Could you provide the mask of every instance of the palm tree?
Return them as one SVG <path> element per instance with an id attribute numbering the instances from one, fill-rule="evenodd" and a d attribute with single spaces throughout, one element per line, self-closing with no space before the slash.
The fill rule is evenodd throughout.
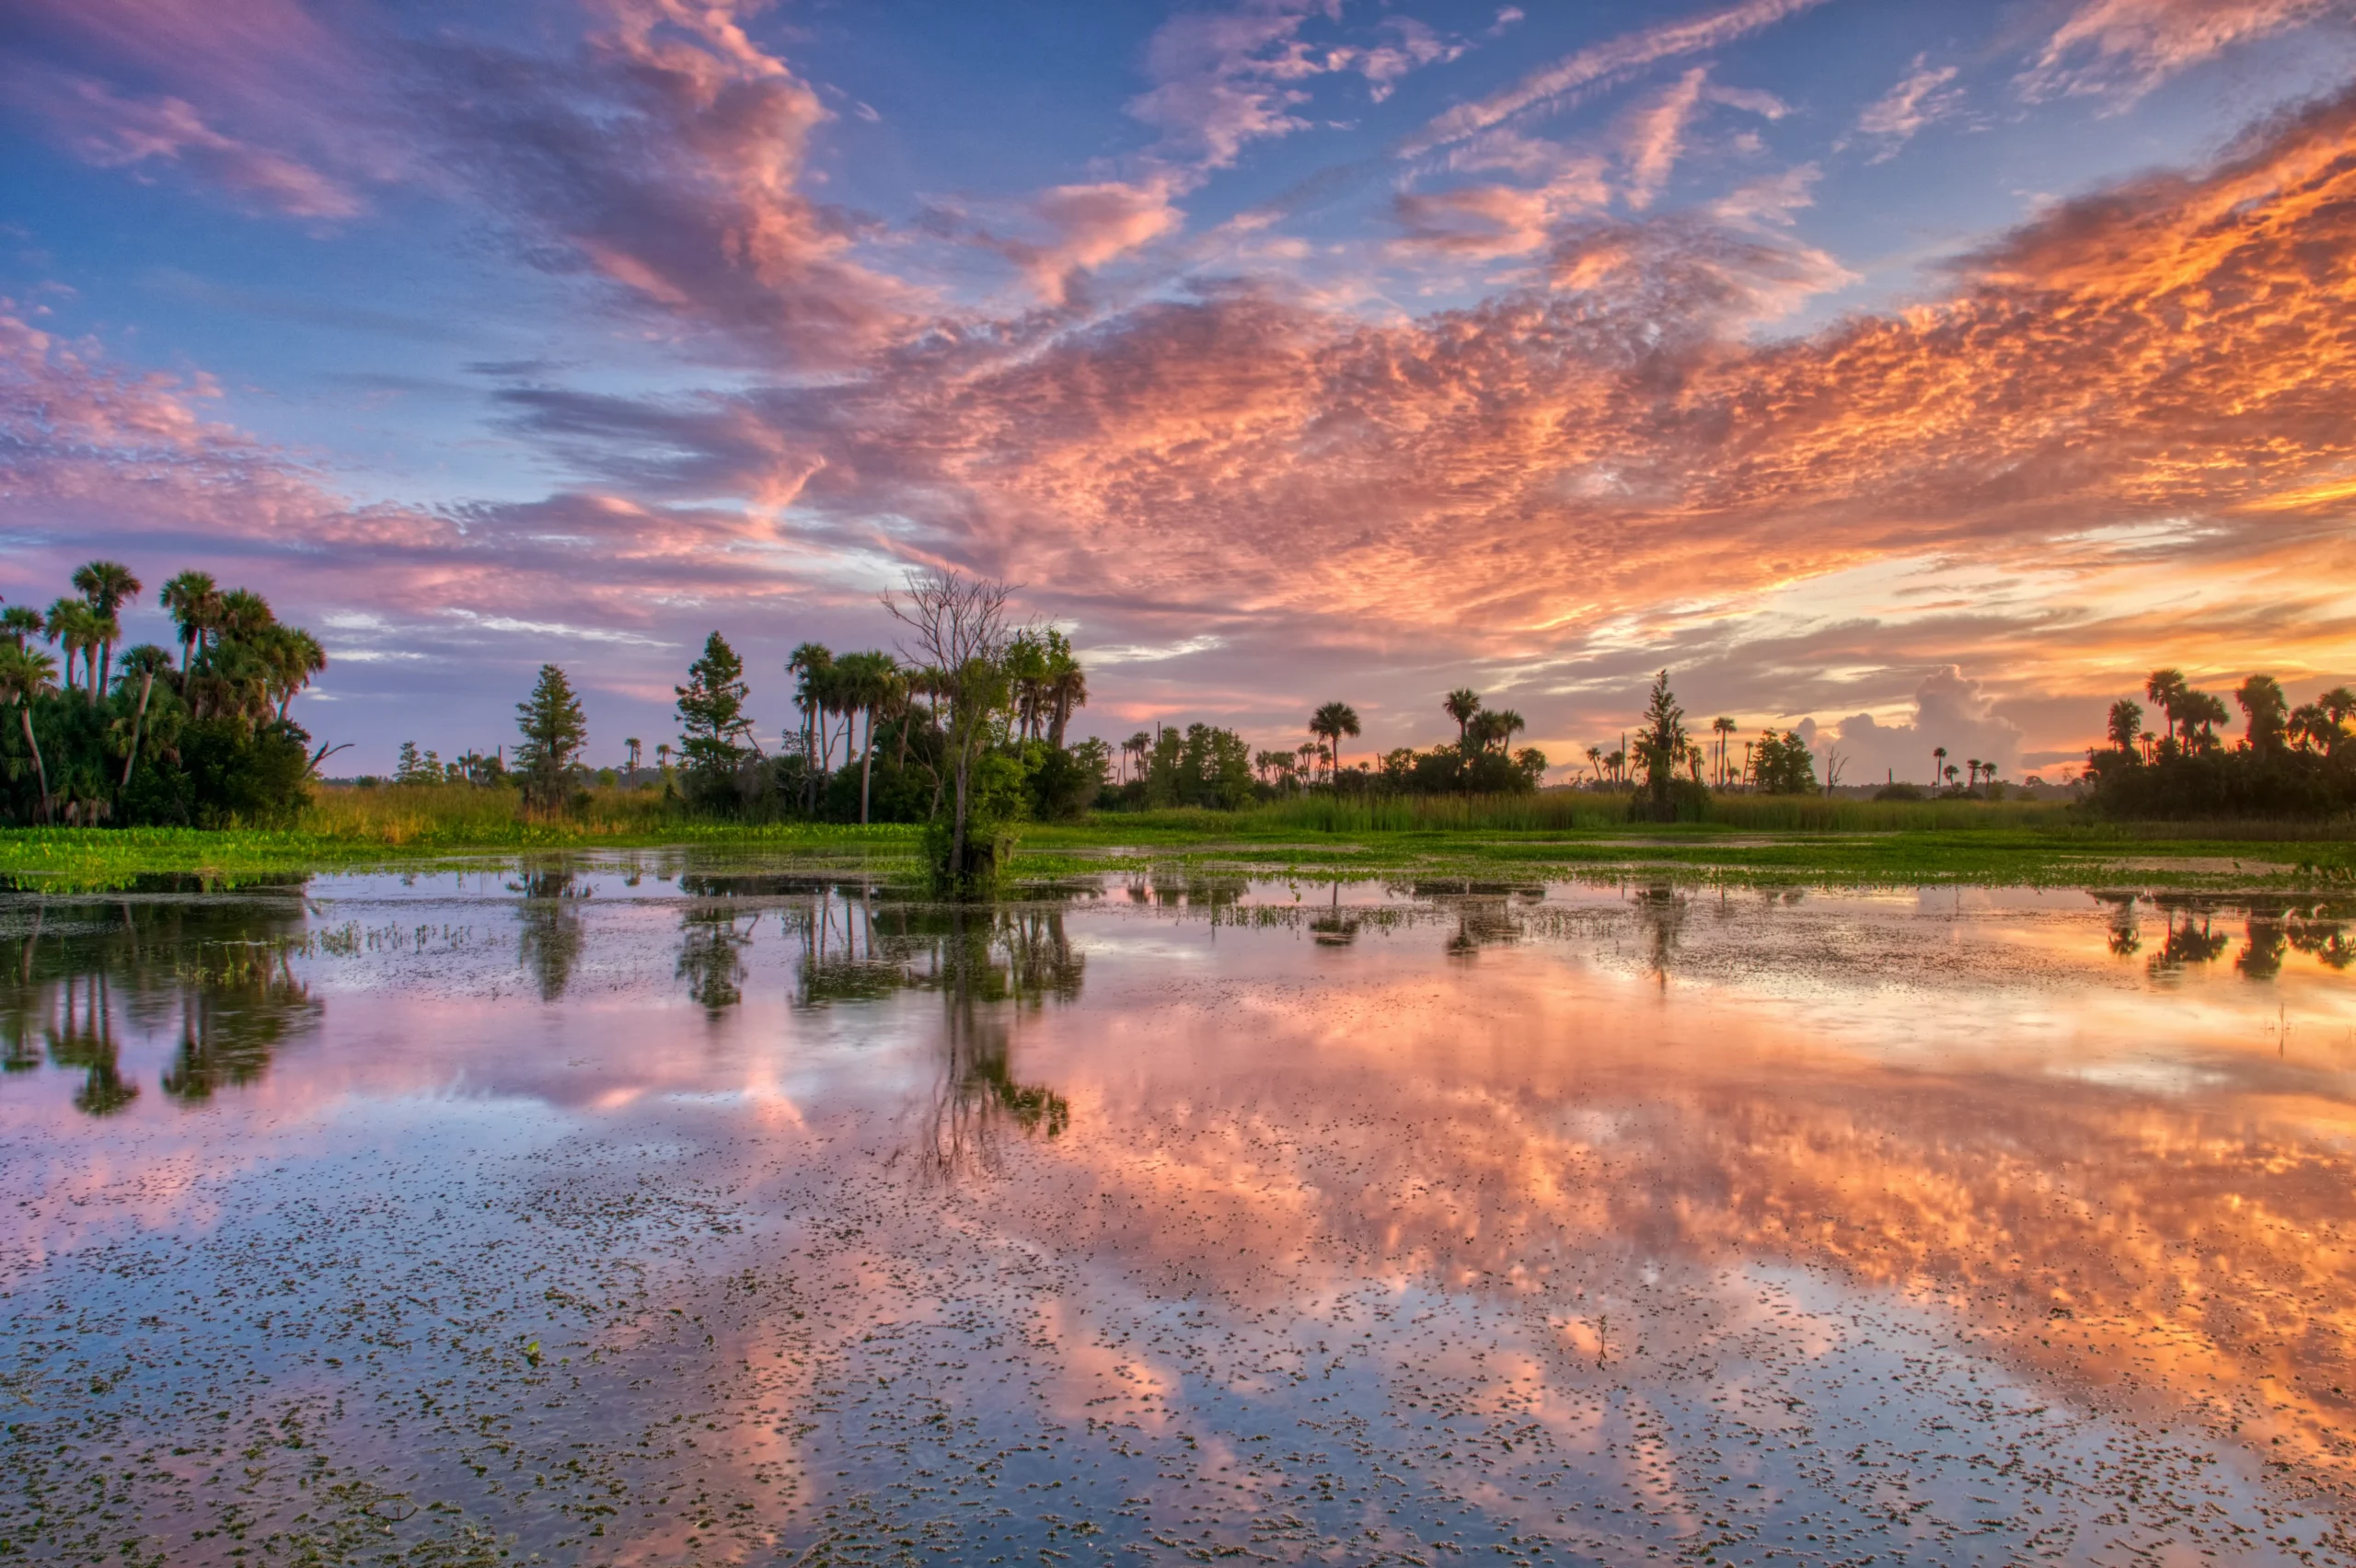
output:
<path id="1" fill-rule="evenodd" d="M 266 628 L 276 624 L 276 618 L 265 597 L 243 588 L 231 590 L 221 595 L 218 629 L 229 637 L 251 640 Z"/>
<path id="2" fill-rule="evenodd" d="M 136 673 L 140 677 L 140 694 L 130 729 L 130 740 L 119 789 L 127 788 L 133 774 L 155 679 L 159 671 L 170 666 L 169 651 L 153 644 L 141 644 L 126 651 L 123 666 L 126 676 Z"/>
<path id="3" fill-rule="evenodd" d="M 655 749 L 659 769 L 667 777 L 670 765 L 669 759 L 674 749 L 669 743 L 660 743 Z"/>
<path id="4" fill-rule="evenodd" d="M 865 716 L 865 732 L 861 755 L 861 824 L 868 824 L 874 730 L 879 712 L 892 702 L 902 675 L 892 655 L 879 651 L 847 654 L 834 665 L 837 700 L 846 713 Z"/>
<path id="5" fill-rule="evenodd" d="M 1311 733 L 1328 738 L 1331 744 L 1331 759 L 1329 767 L 1329 781 L 1338 785 L 1339 752 L 1342 736 L 1358 737 L 1361 733 L 1360 721 L 1354 709 L 1345 703 L 1332 701 L 1322 705 L 1312 716 L 1309 727 Z"/>
<path id="6" fill-rule="evenodd" d="M 1144 778 L 1147 767 L 1147 758 L 1152 744 L 1152 739 L 1146 731 L 1140 730 L 1133 734 L 1123 745 L 1124 754 L 1133 754 L 1135 758 L 1133 777 L 1140 780 Z"/>
<path id="7" fill-rule="evenodd" d="M 1067 725 L 1074 709 L 1086 705 L 1089 694 L 1084 670 L 1067 646 L 1051 649 L 1045 691 L 1049 717 L 1048 742 L 1059 749 L 1063 747 Z"/>
<path id="8" fill-rule="evenodd" d="M 1442 705 L 1445 712 L 1460 723 L 1460 752 L 1467 747 L 1471 721 L 1481 709 L 1481 698 L 1469 688 L 1459 688 L 1447 695 Z"/>
<path id="9" fill-rule="evenodd" d="M 17 706 L 28 747 L 36 764 L 40 815 L 44 824 L 50 819 L 50 795 L 43 757 L 37 742 L 31 718 L 32 705 L 39 698 L 55 690 L 56 662 L 47 653 L 19 646 L 0 648 L 0 702 Z"/>
<path id="10" fill-rule="evenodd" d="M 20 650 L 25 646 L 28 638 L 43 636 L 45 624 L 40 612 L 27 605 L 11 605 L 0 611 L 0 635 Z"/>
<path id="11" fill-rule="evenodd" d="M 1976 788 L 1981 764 L 1979 759 L 1967 759 L 1967 789 Z"/>
<path id="12" fill-rule="evenodd" d="M 93 691 L 103 692 L 111 662 L 112 642 L 120 633 L 116 614 L 124 602 L 136 598 L 144 586 L 129 567 L 118 562 L 96 559 L 76 570 L 71 580 L 74 587 L 80 591 L 109 630 L 102 642 Z"/>
<path id="13" fill-rule="evenodd" d="M 47 640 L 59 645 L 64 657 L 63 674 L 66 691 L 76 689 L 74 676 L 75 660 L 81 657 L 95 684 L 95 653 L 105 629 L 98 617 L 85 600 L 62 597 L 52 605 L 42 630 Z"/>
<path id="14" fill-rule="evenodd" d="M 626 771 L 633 776 L 639 768 L 641 751 L 641 741 L 635 737 L 625 738 L 626 756 Z"/>
<path id="15" fill-rule="evenodd" d="M 327 658 L 322 647 L 306 630 L 273 625 L 260 640 L 260 651 L 268 669 L 264 695 L 275 697 L 278 720 L 284 721 L 293 697 L 308 686 L 313 677 L 327 668 Z"/>
<path id="16" fill-rule="evenodd" d="M 2146 682 L 2146 698 L 2162 709 L 2168 719 L 2167 737 L 2174 739 L 2179 724 L 2183 722 L 2188 750 L 2190 737 L 2190 726 L 2185 717 L 2186 698 L 2192 694 L 2181 671 L 2172 668 L 2164 668 L 2151 672 Z"/>
<path id="17" fill-rule="evenodd" d="M 2289 702 L 2279 682 L 2270 675 L 2260 674 L 2249 675 L 2235 692 L 2235 700 L 2245 712 L 2246 722 L 2246 743 L 2253 751 L 2270 752 L 2281 750 Z"/>
<path id="18" fill-rule="evenodd" d="M 814 641 L 805 641 L 792 650 L 785 667 L 796 679 L 796 701 L 803 714 L 805 773 L 814 775 L 818 767 L 816 726 L 826 676 L 834 662 L 830 649 Z"/>
<path id="19" fill-rule="evenodd" d="M 1711 728 L 1717 740 L 1718 753 L 1716 773 L 1717 787 L 1724 788 L 1727 781 L 1727 750 L 1728 739 L 1738 729 L 1737 721 L 1730 717 L 1721 716 L 1713 721 Z"/>
<path id="20" fill-rule="evenodd" d="M 1942 745 L 1934 748 L 1934 764 L 1933 780 L 1933 794 L 1937 793 L 1944 765 L 1948 753 L 1946 748 Z M 1946 770 L 1948 776 L 1952 777 L 1952 770 Z"/>
<path id="21" fill-rule="evenodd" d="M 1528 725 L 1522 716 L 1513 709 L 1496 710 L 1491 716 L 1491 727 L 1501 750 L 1509 748 L 1514 735 L 1526 731 Z"/>
<path id="22" fill-rule="evenodd" d="M 214 577 L 202 571 L 186 570 L 164 583 L 158 600 L 172 618 L 181 636 L 181 670 L 186 673 L 201 639 L 219 625 L 221 597 Z"/>

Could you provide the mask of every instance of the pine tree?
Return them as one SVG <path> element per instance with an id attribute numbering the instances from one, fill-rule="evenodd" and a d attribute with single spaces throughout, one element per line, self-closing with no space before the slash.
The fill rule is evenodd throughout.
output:
<path id="1" fill-rule="evenodd" d="M 527 804 L 550 810 L 563 801 L 570 771 L 586 742 L 585 716 L 565 673 L 554 664 L 543 664 L 531 696 L 517 708 L 523 742 L 517 749 L 516 768 Z"/>
<path id="2" fill-rule="evenodd" d="M 1666 670 L 1662 670 L 1653 686 L 1636 751 L 1646 774 L 1646 790 L 1656 813 L 1669 810 L 1671 788 L 1679 762 L 1683 758 L 1689 741 L 1683 723 L 1684 713 L 1669 688 Z"/>
<path id="3" fill-rule="evenodd" d="M 705 785 L 733 778 L 745 760 L 758 750 L 752 743 L 752 723 L 744 711 L 749 690 L 743 679 L 743 661 L 718 631 L 709 635 L 702 655 L 690 665 L 688 686 L 675 688 L 677 712 L 682 725 L 682 748 L 689 773 Z"/>

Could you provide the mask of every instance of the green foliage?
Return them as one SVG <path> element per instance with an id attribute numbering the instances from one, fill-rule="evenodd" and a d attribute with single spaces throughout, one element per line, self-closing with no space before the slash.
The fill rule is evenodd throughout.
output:
<path id="1" fill-rule="evenodd" d="M 1819 790 L 1812 755 L 1797 732 L 1787 730 L 1779 736 L 1771 729 L 1764 731 L 1751 754 L 1751 781 L 1760 793 L 1770 795 L 1816 794 Z"/>
<path id="2" fill-rule="evenodd" d="M 1693 804 L 1679 790 L 1678 769 L 1686 763 L 1690 742 L 1683 721 L 1684 714 L 1669 686 L 1666 669 L 1658 674 L 1651 690 L 1644 722 L 1636 742 L 1636 755 L 1645 778 L 1640 813 L 1655 821 L 1692 820 L 1682 813 Z M 1701 786 L 1686 779 L 1694 790 Z"/>
<path id="3" fill-rule="evenodd" d="M 701 655 L 689 667 L 689 685 L 675 688 L 689 798 L 700 804 L 733 809 L 740 803 L 738 776 L 757 752 L 752 742 L 752 723 L 745 709 L 750 691 L 743 677 L 743 661 L 717 630 L 710 634 Z"/>
<path id="4" fill-rule="evenodd" d="M 1041 740 L 1023 744 L 1018 753 L 1025 778 L 1028 816 L 1040 822 L 1078 820 L 1097 799 L 1110 773 L 1110 747 L 1103 741 L 1091 738 L 1068 749 Z M 1249 799 L 1251 781 L 1248 766 L 1242 771 L 1244 798 Z"/>
<path id="5" fill-rule="evenodd" d="M 2265 674 L 2250 674 L 2234 692 L 2246 724 L 2241 743 L 2228 746 L 2215 730 L 2227 716 L 2222 700 L 2190 687 L 2180 672 L 2171 668 L 2152 672 L 2144 692 L 2166 715 L 2167 733 L 2150 745 L 2130 717 L 2132 699 L 2113 703 L 2107 745 L 2088 752 L 2086 773 L 2094 784 L 2092 805 L 2106 817 L 2160 821 L 2207 818 L 2332 819 L 2356 811 L 2356 693 L 2339 687 L 2292 709 L 2279 682 Z"/>
<path id="6" fill-rule="evenodd" d="M 564 802 L 572 788 L 571 771 L 586 742 L 585 716 L 564 672 L 554 664 L 543 664 L 531 695 L 516 708 L 522 744 L 517 747 L 515 771 L 527 804 L 541 810 L 552 810 Z"/>
<path id="7" fill-rule="evenodd" d="M 240 824 L 277 825 L 291 822 L 307 802 L 308 734 L 290 721 L 275 721 L 253 728 L 228 717 L 191 720 L 182 732 L 179 745 L 193 825 L 214 827 Z"/>

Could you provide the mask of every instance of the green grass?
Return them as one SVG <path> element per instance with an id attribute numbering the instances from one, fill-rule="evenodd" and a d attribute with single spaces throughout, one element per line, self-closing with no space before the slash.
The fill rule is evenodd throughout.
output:
<path id="1" fill-rule="evenodd" d="M 2356 880 L 2356 843 L 2344 824 L 2243 823 L 2196 826 L 2101 823 L 2058 802 L 1877 802 L 1801 798 L 1723 797 L 1712 802 L 1713 821 L 1669 825 L 1628 824 L 1619 801 L 1574 791 L 1495 799 L 1294 800 L 1235 813 L 1186 811 L 1097 814 L 1081 823 L 1025 827 L 1013 873 L 1033 880 L 1111 871 L 1537 881 L 1551 875 L 1638 874 L 1715 880 L 1897 885 L 1952 882 L 2320 888 Z M 161 873 L 233 885 L 325 870 L 395 868 L 561 851 L 686 847 L 711 865 L 789 864 L 913 880 L 918 829 L 907 825 L 741 824 L 688 818 L 652 790 L 595 790 L 579 811 L 558 817 L 526 816 L 505 792 L 439 786 L 325 790 L 298 824 L 287 830 L 0 829 L 0 882 L 52 888 L 116 889 Z"/>

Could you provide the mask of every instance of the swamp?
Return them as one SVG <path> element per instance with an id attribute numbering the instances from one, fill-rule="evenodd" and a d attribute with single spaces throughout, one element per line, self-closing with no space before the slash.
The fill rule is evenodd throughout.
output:
<path id="1" fill-rule="evenodd" d="M 1618 872 L 1347 881 L 1114 868 L 957 907 L 871 879 L 687 850 L 601 851 L 219 883 L 167 877 L 0 894 L 0 1159 L 11 1177 L 0 1286 L 0 1556 L 133 1563 L 1446 1562 L 2331 1562 L 2350 1558 L 2356 904 L 2314 890 L 1746 886 Z"/>

